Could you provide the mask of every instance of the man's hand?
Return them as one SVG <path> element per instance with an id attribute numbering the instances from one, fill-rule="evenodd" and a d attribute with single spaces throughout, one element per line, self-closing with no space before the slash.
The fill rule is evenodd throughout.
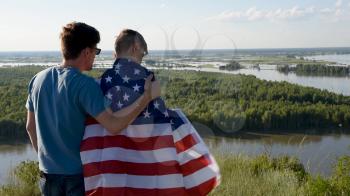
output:
<path id="1" fill-rule="evenodd" d="M 153 74 L 151 74 L 145 79 L 144 92 L 144 96 L 150 101 L 160 96 L 161 91 L 160 88 L 160 84 L 158 80 L 152 82 L 151 79 L 153 78 Z"/>
<path id="2" fill-rule="evenodd" d="M 153 81 L 152 84 L 152 94 L 151 92 L 152 96 L 152 100 L 160 96 L 161 95 L 161 91 L 160 84 L 159 80 L 155 80 L 157 81 Z"/>
<path id="3" fill-rule="evenodd" d="M 144 92 L 144 96 L 145 98 L 148 102 L 152 100 L 152 84 L 151 79 L 153 78 L 153 74 L 151 74 L 145 79 Z"/>
<path id="4" fill-rule="evenodd" d="M 37 139 L 36 129 L 35 116 L 34 112 L 32 112 L 28 110 L 27 113 L 27 118 L 26 129 L 32 144 L 32 145 L 36 152 L 38 152 Z"/>

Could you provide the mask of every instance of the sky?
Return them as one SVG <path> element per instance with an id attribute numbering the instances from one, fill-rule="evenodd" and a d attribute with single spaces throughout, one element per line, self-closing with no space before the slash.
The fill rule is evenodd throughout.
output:
<path id="1" fill-rule="evenodd" d="M 350 0 L 250 0 L 245 1 L 237 0 L 145 0 L 122 1 L 118 0 L 84 0 L 80 1 L 74 0 L 0 0 L 0 51 L 41 51 L 52 50 L 56 51 L 60 49 L 59 33 L 64 25 L 72 21 L 84 22 L 98 29 L 101 35 L 101 41 L 98 46 L 104 50 L 113 50 L 114 41 L 116 36 L 122 29 L 129 28 L 139 31 L 145 38 L 150 50 L 203 49 L 223 49 L 272 48 L 299 48 L 322 47 L 350 47 Z"/>

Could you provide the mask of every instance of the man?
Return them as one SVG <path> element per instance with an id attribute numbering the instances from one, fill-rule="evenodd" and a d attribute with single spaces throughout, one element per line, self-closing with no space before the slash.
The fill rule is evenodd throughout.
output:
<path id="1" fill-rule="evenodd" d="M 87 120 L 85 132 L 81 148 L 81 155 L 83 166 L 86 195 L 125 195 L 129 196 L 146 195 L 171 195 L 175 196 L 190 195 L 206 195 L 219 184 L 220 175 L 217 165 L 206 146 L 194 128 L 184 114 L 179 110 L 168 109 L 162 98 L 158 97 L 150 102 L 144 111 L 124 130 L 119 134 L 111 136 L 102 126 L 92 119 Z M 144 79 L 153 73 L 141 65 L 142 58 L 146 55 L 148 50 L 147 45 L 142 35 L 136 31 L 127 28 L 119 34 L 115 42 L 116 59 L 113 68 L 108 69 L 102 74 L 100 85 L 102 91 L 111 102 L 110 108 L 115 112 L 123 110 L 134 102 L 143 93 Z"/>
<path id="2" fill-rule="evenodd" d="M 63 60 L 62 65 L 58 67 L 51 67 L 40 72 L 29 82 L 29 93 L 26 105 L 27 111 L 27 124 L 26 128 L 33 146 L 38 154 L 39 164 L 39 168 L 42 172 L 40 182 L 40 187 L 43 195 L 84 195 L 85 192 L 82 171 L 82 165 L 79 153 L 80 146 L 84 131 L 84 122 L 87 115 L 92 116 L 112 134 L 117 134 L 131 123 L 153 98 L 158 97 L 160 93 L 159 87 L 152 87 L 151 76 L 145 79 L 145 91 L 141 97 L 133 104 L 121 111 L 114 113 L 108 108 L 103 95 L 99 87 L 94 79 L 83 74 L 80 72 L 91 70 L 95 57 L 101 50 L 96 47 L 100 40 L 99 32 L 94 28 L 84 23 L 73 22 L 66 25 L 63 29 L 60 35 Z"/>

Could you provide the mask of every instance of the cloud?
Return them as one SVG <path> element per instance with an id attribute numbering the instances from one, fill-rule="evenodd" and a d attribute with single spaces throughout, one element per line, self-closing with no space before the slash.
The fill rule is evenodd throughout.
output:
<path id="1" fill-rule="evenodd" d="M 245 14 L 245 15 L 248 19 L 249 20 L 258 20 L 263 18 L 264 17 L 264 13 L 263 12 L 258 10 L 254 7 L 253 7 L 249 9 L 248 9 Z"/>
<path id="2" fill-rule="evenodd" d="M 340 8 L 342 6 L 343 2 L 343 0 L 337 0 L 335 6 L 336 8 Z"/>
<path id="3" fill-rule="evenodd" d="M 334 6 L 334 8 L 327 8 L 330 10 L 328 14 L 325 16 L 329 18 L 327 19 L 335 22 L 339 21 L 350 20 L 350 14 L 347 9 L 346 4 L 343 0 L 337 0 Z M 349 1 L 348 6 L 350 6 L 350 2 Z"/>
<path id="4" fill-rule="evenodd" d="M 344 12 L 340 9 L 336 9 L 334 14 L 335 14 L 336 17 L 340 17 L 343 13 Z"/>
<path id="5" fill-rule="evenodd" d="M 337 0 L 333 7 L 329 8 L 316 8 L 312 6 L 305 8 L 300 8 L 299 6 L 295 6 L 291 8 L 283 9 L 281 8 L 273 10 L 260 10 L 255 7 L 252 7 L 244 11 L 225 11 L 215 16 L 207 18 L 207 20 L 226 21 L 226 22 L 241 21 L 251 22 L 256 21 L 276 21 L 299 20 L 303 20 L 307 18 L 312 18 L 319 19 L 327 21 L 334 21 L 332 22 L 343 20 L 350 20 L 350 14 L 345 9 L 343 0 Z"/>
<path id="6" fill-rule="evenodd" d="M 328 8 L 322 8 L 324 9 L 320 9 L 319 12 L 322 14 L 330 14 L 334 12 L 332 9 Z"/>
<path id="7" fill-rule="evenodd" d="M 301 18 L 310 15 L 314 14 L 314 7 L 304 8 L 306 9 L 301 9 L 296 6 L 290 9 L 286 9 L 286 10 L 279 9 L 271 14 L 270 18 L 273 19 L 286 19 Z"/>
<path id="8" fill-rule="evenodd" d="M 214 16 L 207 19 L 211 20 L 230 21 L 247 21 L 268 20 L 272 21 L 277 20 L 288 20 L 306 17 L 309 15 L 312 15 L 315 11 L 314 7 L 304 8 L 300 8 L 297 6 L 295 6 L 289 9 L 284 9 L 278 8 L 280 9 L 265 11 L 267 10 L 259 10 L 255 7 L 251 7 L 245 11 L 225 11 L 216 16 Z"/>
<path id="9" fill-rule="evenodd" d="M 337 0 L 335 4 L 335 8 L 333 12 L 334 12 L 334 17 L 335 15 L 334 20 L 337 21 L 338 21 L 343 14 L 342 6 L 343 4 L 343 0 Z"/>

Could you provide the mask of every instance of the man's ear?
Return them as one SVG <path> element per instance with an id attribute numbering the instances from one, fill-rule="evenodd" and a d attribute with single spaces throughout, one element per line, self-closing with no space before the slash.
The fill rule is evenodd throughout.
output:
<path id="1" fill-rule="evenodd" d="M 135 54 L 138 50 L 136 43 L 135 43 L 131 46 L 132 54 Z"/>
<path id="2" fill-rule="evenodd" d="M 82 55 L 83 53 L 84 57 L 87 57 L 89 55 L 90 51 L 88 47 L 82 50 Z"/>

